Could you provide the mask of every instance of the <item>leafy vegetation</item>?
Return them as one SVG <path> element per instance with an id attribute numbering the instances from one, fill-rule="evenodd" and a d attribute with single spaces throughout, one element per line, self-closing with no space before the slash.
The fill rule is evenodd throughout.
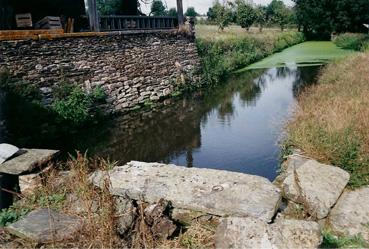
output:
<path id="1" fill-rule="evenodd" d="M 212 7 L 210 7 L 207 13 L 209 23 L 218 25 L 219 29 L 223 31 L 225 27 L 229 26 L 232 23 L 236 23 L 248 30 L 253 24 L 258 25 L 261 31 L 265 25 L 278 25 L 281 29 L 283 31 L 287 25 L 292 25 L 296 23 L 295 13 L 293 9 L 285 5 L 283 1 L 279 0 L 274 0 L 267 6 L 253 6 L 250 1 L 244 0 L 236 0 L 235 2 L 231 1 L 224 1 L 222 5 L 219 1 L 215 1 Z"/>
<path id="2" fill-rule="evenodd" d="M 267 7 L 267 16 L 271 23 L 274 23 L 279 25 L 282 31 L 284 30 L 286 25 L 289 23 L 293 22 L 293 16 L 294 14 L 292 10 L 285 5 L 283 1 L 279 0 L 273 0 Z"/>
<path id="3" fill-rule="evenodd" d="M 238 0 L 237 2 L 236 0 L 237 12 L 236 11 L 237 18 L 237 22 L 241 27 L 246 29 L 248 31 L 252 25 L 256 20 L 257 17 L 254 9 L 253 6 L 244 0 Z"/>
<path id="4" fill-rule="evenodd" d="M 54 100 L 51 106 L 51 110 L 55 112 L 58 116 L 60 118 L 64 121 L 70 122 L 79 126 L 84 124 L 89 121 L 93 121 L 99 113 L 98 107 L 105 99 L 105 94 L 101 88 L 96 88 L 90 93 L 88 93 L 84 90 L 78 86 L 70 83 L 63 83 L 53 91 L 55 92 Z"/>
<path id="5" fill-rule="evenodd" d="M 345 237 L 336 236 L 333 234 L 327 231 L 323 231 L 323 242 L 320 247 L 321 248 L 368 248 L 369 244 L 359 235 L 351 237 Z"/>
<path id="6" fill-rule="evenodd" d="M 299 104 L 295 111 L 295 117 L 286 125 L 287 135 L 285 142 L 287 147 L 296 147 L 302 150 L 312 157 L 322 162 L 338 166 L 348 171 L 351 175 L 349 185 L 354 188 L 369 184 L 369 133 L 368 129 L 369 117 L 368 101 L 369 91 L 369 68 L 366 66 L 369 59 L 369 54 L 361 54 L 350 57 L 327 66 L 323 71 L 318 81 L 319 83 L 300 95 Z"/>
<path id="7" fill-rule="evenodd" d="M 232 20 L 232 11 L 228 5 L 228 3 L 222 4 L 217 1 L 216 1 L 214 5 L 210 10 L 209 8 L 209 13 L 211 13 L 210 21 L 211 19 L 219 28 L 219 30 L 223 31 L 224 29 L 225 28 L 229 26 Z"/>
<path id="8" fill-rule="evenodd" d="M 351 33 L 347 33 L 339 35 L 334 39 L 334 42 L 337 46 L 345 49 L 349 49 L 359 51 L 364 51 L 369 48 L 369 36 L 365 34 L 361 34 L 355 33 L 357 34 Z"/>
<path id="9" fill-rule="evenodd" d="M 304 42 L 304 37 L 302 33 L 294 32 L 272 32 L 263 34 L 257 33 L 258 34 L 240 35 L 240 33 L 224 35 L 212 35 L 204 33 L 197 41 L 198 52 L 201 58 L 203 80 L 209 84 L 217 83 L 221 80 L 228 74 L 235 70 L 246 66 L 271 54 L 298 43 Z"/>
<path id="10" fill-rule="evenodd" d="M 312 38 L 324 38 L 329 39 L 332 32 L 344 33 L 345 32 L 363 32 L 367 31 L 363 24 L 368 22 L 369 18 L 369 0 L 355 0 L 357 1 L 347 0 L 324 1 L 318 0 L 293 0 L 296 4 L 296 13 L 298 24 L 303 27 L 305 34 Z"/>
<path id="11" fill-rule="evenodd" d="M 119 0 L 97 0 L 96 5 L 97 3 L 97 8 L 100 14 L 101 15 L 105 15 L 120 14 L 120 12 L 123 8 L 123 1 Z"/>
<path id="12" fill-rule="evenodd" d="M 44 106 L 42 103 L 42 96 L 37 86 L 33 85 L 28 82 L 17 79 L 10 76 L 9 72 L 4 69 L 0 69 L 0 87 L 21 96 L 36 105 L 43 108 L 45 112 L 51 112 L 52 114 L 56 114 L 56 118 L 61 122 L 75 126 L 81 126 L 94 121 L 100 116 L 101 112 L 99 107 L 105 103 L 106 96 L 103 90 L 98 87 L 94 89 L 89 93 L 88 93 L 79 86 L 69 82 L 59 82 L 58 86 L 53 88 L 53 101 L 50 106 Z"/>
<path id="13" fill-rule="evenodd" d="M 154 0 L 151 5 L 151 11 L 150 15 L 155 16 L 165 16 L 167 14 L 166 7 L 161 0 Z"/>
<path id="14" fill-rule="evenodd" d="M 184 15 L 190 17 L 195 17 L 199 15 L 196 11 L 194 7 L 188 7 Z"/>

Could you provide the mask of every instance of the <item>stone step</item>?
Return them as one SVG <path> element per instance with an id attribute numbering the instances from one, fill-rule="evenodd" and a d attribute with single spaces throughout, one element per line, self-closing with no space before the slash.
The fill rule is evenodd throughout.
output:
<path id="1" fill-rule="evenodd" d="M 275 214 L 279 206 L 281 199 L 281 195 L 280 190 L 271 183 L 268 179 L 258 176 L 244 174 L 219 170 L 194 168 L 188 168 L 172 165 L 168 165 L 156 163 L 146 163 L 133 161 L 121 167 L 117 167 L 109 172 L 111 184 L 111 192 L 113 195 L 125 197 L 150 203 L 158 202 L 162 198 L 170 202 L 176 208 L 180 208 L 203 212 L 220 216 L 252 216 L 269 222 Z M 106 172 L 99 171 L 92 174 L 90 178 L 94 185 L 102 187 L 104 183 Z"/>

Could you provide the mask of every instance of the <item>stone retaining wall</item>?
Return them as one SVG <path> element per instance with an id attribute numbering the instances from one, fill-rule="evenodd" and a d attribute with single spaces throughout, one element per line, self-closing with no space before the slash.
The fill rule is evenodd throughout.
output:
<path id="1" fill-rule="evenodd" d="M 176 89 L 184 84 L 192 84 L 198 80 L 194 72 L 199 63 L 196 47 L 193 39 L 188 37 L 171 32 L 166 33 L 118 34 L 103 36 L 58 39 L 52 40 L 28 41 L 9 41 L 0 43 L 0 67 L 4 67 L 10 72 L 12 76 L 23 80 L 39 88 L 45 96 L 49 94 L 53 87 L 63 81 L 73 82 L 79 84 L 86 90 L 99 86 L 104 89 L 108 96 L 108 102 L 114 111 L 122 111 L 150 101 L 156 101 L 163 97 L 171 95 Z"/>

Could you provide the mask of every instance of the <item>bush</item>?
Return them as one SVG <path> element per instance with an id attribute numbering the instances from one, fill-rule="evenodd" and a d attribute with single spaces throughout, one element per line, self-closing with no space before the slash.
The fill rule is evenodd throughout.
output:
<path id="1" fill-rule="evenodd" d="M 334 40 L 334 42 L 337 46 L 345 49 L 349 49 L 358 51 L 362 51 L 366 50 L 369 46 L 369 36 L 365 34 L 346 33 L 344 34 L 338 35 Z"/>
<path id="2" fill-rule="evenodd" d="M 303 34 L 298 32 L 283 32 L 279 33 L 268 34 L 259 36 L 253 36 L 231 37 L 223 39 L 216 39 L 198 38 L 197 43 L 198 51 L 201 59 L 202 77 L 206 84 L 214 84 L 218 83 L 231 72 L 246 66 L 283 49 L 296 44 L 303 42 L 305 38 Z"/>
<path id="3" fill-rule="evenodd" d="M 51 106 L 51 110 L 53 111 L 64 121 L 70 122 L 78 126 L 80 126 L 88 122 L 93 120 L 99 113 L 98 106 L 105 100 L 106 96 L 104 92 L 101 88 L 96 88 L 90 93 L 88 93 L 76 85 L 65 83 L 61 83 L 61 85 L 54 89 L 54 100 Z"/>

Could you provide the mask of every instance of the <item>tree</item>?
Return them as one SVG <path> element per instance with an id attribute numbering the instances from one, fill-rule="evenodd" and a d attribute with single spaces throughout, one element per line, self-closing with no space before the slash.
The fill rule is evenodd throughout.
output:
<path id="1" fill-rule="evenodd" d="M 248 3 L 244 1 L 246 0 L 239 0 L 237 1 L 236 2 L 236 10 L 237 22 L 242 28 L 246 28 L 247 32 L 249 29 L 256 20 L 256 14 L 254 8 Z"/>
<path id="2" fill-rule="evenodd" d="M 173 8 L 169 9 L 169 10 L 167 14 L 169 16 L 177 17 L 178 15 L 178 13 L 176 8 Z"/>
<path id="3" fill-rule="evenodd" d="M 157 16 L 165 16 L 167 14 L 166 9 L 166 8 L 161 0 L 154 0 L 152 3 L 151 7 L 151 11 L 150 15 Z"/>
<path id="4" fill-rule="evenodd" d="M 214 10 L 211 6 L 208 10 L 207 15 L 208 20 L 210 21 L 214 21 L 216 17 L 214 11 Z"/>
<path id="5" fill-rule="evenodd" d="M 260 5 L 255 8 L 255 14 L 256 18 L 255 22 L 259 27 L 259 31 L 262 32 L 263 28 L 267 23 L 268 18 L 267 17 L 267 8 L 264 6 L 263 6 Z"/>
<path id="6" fill-rule="evenodd" d="M 278 24 L 281 28 L 282 32 L 283 31 L 285 27 L 289 22 L 291 20 L 292 10 L 287 7 L 282 0 L 272 0 L 272 2 L 268 5 L 267 9 L 267 13 L 269 20 L 273 23 Z"/>
<path id="7" fill-rule="evenodd" d="M 364 32 L 366 31 L 362 24 L 364 23 L 368 23 L 369 19 L 369 0 L 337 0 L 333 1 L 327 0 L 293 0 L 296 4 L 296 16 L 298 24 L 303 27 L 304 32 L 311 38 L 317 37 L 324 38 L 329 38 L 332 32 Z"/>
<path id="8" fill-rule="evenodd" d="M 194 7 L 188 7 L 186 13 L 185 11 L 185 16 L 191 17 L 195 17 L 199 15 L 196 11 Z"/>
<path id="9" fill-rule="evenodd" d="M 214 4 L 213 8 L 212 8 L 214 12 L 214 20 L 215 22 L 218 26 L 221 31 L 223 31 L 225 27 L 229 26 L 230 23 L 232 18 L 232 12 L 227 3 L 221 4 L 220 5 L 219 1 L 216 1 Z"/>
<path id="10" fill-rule="evenodd" d="M 97 8 L 100 15 L 105 15 L 120 14 L 123 8 L 122 1 L 120 0 L 97 0 L 96 5 L 97 3 Z"/>

